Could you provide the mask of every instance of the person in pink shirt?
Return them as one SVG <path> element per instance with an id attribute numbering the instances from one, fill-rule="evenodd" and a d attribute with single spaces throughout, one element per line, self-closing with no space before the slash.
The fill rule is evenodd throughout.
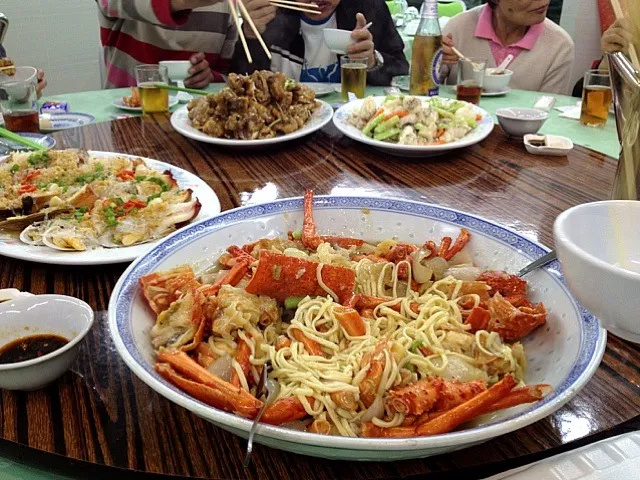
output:
<path id="1" fill-rule="evenodd" d="M 496 67 L 510 54 L 515 57 L 508 69 L 514 71 L 510 84 L 511 88 L 563 94 L 568 94 L 571 71 L 574 59 L 574 44 L 567 32 L 546 17 L 549 0 L 490 0 L 487 5 L 474 8 L 452 18 L 443 29 L 443 68 L 441 68 L 441 78 L 450 84 L 456 84 L 456 67 L 458 58 L 453 51 L 454 46 L 466 56 L 487 59 L 487 67 Z"/>

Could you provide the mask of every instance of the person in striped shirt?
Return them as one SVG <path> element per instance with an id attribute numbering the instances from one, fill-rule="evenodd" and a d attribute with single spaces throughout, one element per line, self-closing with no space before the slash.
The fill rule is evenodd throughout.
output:
<path id="1" fill-rule="evenodd" d="M 99 11 L 100 32 L 106 70 L 106 88 L 136 86 L 134 70 L 137 64 L 155 64 L 164 60 L 191 60 L 190 78 L 185 80 L 185 85 L 192 88 L 205 88 L 209 83 L 225 81 L 223 75 L 228 72 L 237 37 L 237 31 L 226 2 L 222 0 L 96 0 Z"/>

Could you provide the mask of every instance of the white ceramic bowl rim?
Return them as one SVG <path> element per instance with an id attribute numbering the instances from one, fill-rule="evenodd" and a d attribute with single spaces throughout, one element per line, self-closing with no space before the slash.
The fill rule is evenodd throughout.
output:
<path id="1" fill-rule="evenodd" d="M 487 68 L 485 71 L 485 76 L 499 77 L 504 76 L 511 76 L 513 75 L 513 71 L 506 69 L 504 70 L 504 74 L 500 75 L 492 75 L 488 72 L 496 71 L 497 67 L 490 67 L 492 68 Z"/>
<path id="2" fill-rule="evenodd" d="M 95 316 L 91 307 L 85 302 L 77 298 L 64 295 L 50 294 L 37 295 L 25 297 L 20 297 L 16 299 L 0 303 L 0 311 L 8 305 L 18 304 L 19 305 L 36 303 L 44 299 L 53 300 L 73 300 L 74 308 L 81 308 L 86 309 L 90 316 L 90 321 L 86 323 L 79 332 L 62 347 L 47 354 L 36 358 L 20 362 L 4 364 L 0 364 L 0 371 L 4 371 L 22 368 L 42 363 L 63 353 L 71 349 L 84 338 L 91 328 L 94 322 Z"/>
<path id="3" fill-rule="evenodd" d="M 380 439 L 337 437 L 296 431 L 262 424 L 258 426 L 257 433 L 274 439 L 333 449 L 392 451 L 414 450 L 479 442 L 516 430 L 548 416 L 574 397 L 593 375 L 602 358 L 606 344 L 606 331 L 600 327 L 598 319 L 574 300 L 568 290 L 558 262 L 556 261 L 546 267 L 554 280 L 573 302 L 576 316 L 582 319 L 579 353 L 563 383 L 543 400 L 530 406 L 528 410 L 472 428 L 437 436 L 402 439 Z M 302 198 L 298 197 L 229 210 L 211 218 L 186 227 L 166 238 L 158 245 L 132 263 L 122 275 L 113 290 L 109 304 L 109 328 L 117 350 L 125 362 L 140 379 L 167 399 L 202 416 L 204 411 L 215 421 L 235 429 L 248 432 L 253 424 L 250 420 L 214 408 L 189 396 L 160 377 L 143 357 L 126 325 L 129 321 L 134 298 L 138 290 L 138 279 L 152 271 L 157 262 L 217 229 L 244 221 L 286 212 L 302 212 Z M 461 226 L 488 236 L 513 249 L 518 245 L 519 250 L 534 259 L 543 255 L 550 249 L 511 230 L 479 217 L 452 209 L 413 201 L 367 197 L 317 196 L 314 201 L 314 210 L 320 211 L 333 208 L 393 211 Z"/>
<path id="4" fill-rule="evenodd" d="M 504 108 L 500 108 L 496 110 L 496 116 L 504 118 L 511 120 L 524 121 L 538 121 L 545 120 L 549 118 L 549 114 L 543 111 L 531 108 L 525 107 L 508 107 Z M 525 113 L 531 117 L 522 117 L 517 115 L 520 113 Z"/>
<path id="5" fill-rule="evenodd" d="M 640 202 L 636 201 L 610 200 L 604 201 L 592 202 L 578 205 L 567 210 L 560 214 L 556 219 L 557 233 L 561 237 L 567 248 L 571 250 L 584 261 L 609 272 L 615 275 L 621 276 L 631 280 L 640 281 L 640 274 L 626 269 L 616 267 L 605 261 L 587 252 L 581 248 L 571 239 L 571 235 L 566 228 L 566 221 L 572 215 L 595 206 L 599 206 L 605 204 L 633 204 L 640 209 Z"/>

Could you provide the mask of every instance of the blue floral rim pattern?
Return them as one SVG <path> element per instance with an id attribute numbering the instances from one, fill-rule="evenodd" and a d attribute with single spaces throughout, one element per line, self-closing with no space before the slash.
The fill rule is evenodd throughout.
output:
<path id="1" fill-rule="evenodd" d="M 172 235 L 140 258 L 127 270 L 120 281 L 120 295 L 115 301 L 115 319 L 117 330 L 111 334 L 120 337 L 126 349 L 138 365 L 149 374 L 169 388 L 181 395 L 187 395 L 162 379 L 144 359 L 134 342 L 130 323 L 133 301 L 138 289 L 138 279 L 154 270 L 163 259 L 202 237 L 228 225 L 281 213 L 303 211 L 302 198 L 280 200 L 260 205 L 243 207 L 226 212 L 188 227 Z M 533 259 L 546 254 L 548 249 L 506 228 L 484 219 L 448 208 L 404 200 L 356 197 L 317 196 L 314 201 L 314 209 L 360 209 L 365 208 L 376 211 L 398 212 L 457 225 L 492 238 Z M 471 431 L 481 431 L 491 426 L 528 415 L 540 409 L 558 397 L 571 395 L 570 388 L 583 377 L 597 352 L 598 344 L 603 341 L 604 332 L 600 327 L 598 319 L 576 302 L 568 291 L 564 278 L 561 274 L 558 260 L 545 267 L 548 272 L 573 302 L 577 315 L 583 322 L 579 353 L 565 381 L 543 400 L 514 415 L 459 432 L 447 434 L 452 436 Z M 209 408 L 206 404 L 189 397 L 193 401 Z"/>

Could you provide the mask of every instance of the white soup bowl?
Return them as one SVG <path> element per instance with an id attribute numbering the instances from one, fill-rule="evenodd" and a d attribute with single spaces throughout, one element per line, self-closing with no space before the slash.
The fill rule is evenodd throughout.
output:
<path id="1" fill-rule="evenodd" d="M 496 114 L 499 123 L 504 132 L 510 136 L 523 138 L 525 134 L 533 134 L 537 133 L 548 118 L 549 114 L 543 111 L 531 108 L 523 108 L 512 107 L 508 108 L 501 108 L 496 110 Z"/>

